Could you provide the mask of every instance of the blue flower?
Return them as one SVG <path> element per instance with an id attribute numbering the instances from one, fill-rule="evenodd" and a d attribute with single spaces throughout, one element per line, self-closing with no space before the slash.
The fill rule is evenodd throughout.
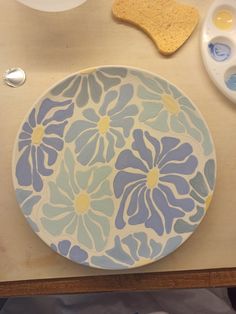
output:
<path id="1" fill-rule="evenodd" d="M 102 68 L 95 68 L 89 69 L 85 71 L 81 71 L 78 75 L 74 75 L 70 77 L 63 81 L 51 90 L 51 94 L 54 96 L 62 95 L 64 97 L 69 98 L 73 98 L 78 107 L 83 107 L 88 104 L 88 102 L 92 100 L 95 103 L 99 103 L 104 90 L 105 92 L 117 85 L 121 83 L 121 79 L 125 78 L 127 74 L 127 69 L 120 67 L 106 67 Z"/>
<path id="2" fill-rule="evenodd" d="M 83 120 L 78 120 L 72 124 L 66 135 L 66 142 L 71 142 L 75 140 L 75 152 L 77 155 L 77 160 L 83 165 L 92 165 L 98 162 L 110 162 L 115 154 L 115 148 L 122 148 L 125 144 L 125 139 L 129 136 L 131 128 L 133 127 L 134 121 L 133 116 L 137 116 L 138 110 L 134 104 L 129 104 L 133 96 L 133 86 L 130 84 L 125 84 L 120 87 L 119 92 L 113 90 L 108 92 L 105 96 L 102 104 L 96 111 L 92 108 L 85 109 L 83 112 Z"/>
<path id="3" fill-rule="evenodd" d="M 113 169 L 108 166 L 94 167 L 86 171 L 77 170 L 77 165 L 70 150 L 66 148 L 64 159 L 61 163 L 58 174 L 54 182 L 49 182 L 49 192 L 50 198 L 49 202 L 43 205 L 42 210 L 42 215 L 41 219 L 42 227 L 50 234 L 54 236 L 72 236 L 84 247 L 98 251 L 101 251 L 107 243 L 110 232 L 111 217 L 113 216 L 114 208 L 110 186 L 109 177 Z"/>
<path id="4" fill-rule="evenodd" d="M 140 121 L 154 129 L 163 132 L 169 132 L 170 130 L 176 133 L 185 133 L 201 144 L 205 155 L 208 156 L 213 150 L 213 143 L 208 129 L 201 116 L 188 98 L 183 95 L 176 87 L 162 79 L 151 75 L 145 75 L 137 71 L 132 71 L 132 74 L 139 78 L 142 83 L 138 88 L 138 95 L 142 101 L 142 105 L 143 109 L 139 117 Z"/>
<path id="5" fill-rule="evenodd" d="M 26 187 L 32 185 L 35 191 L 40 192 L 43 187 L 42 177 L 49 176 L 53 173 L 52 166 L 56 161 L 58 152 L 62 150 L 64 144 L 63 139 L 64 130 L 69 118 L 72 116 L 74 107 L 72 101 L 56 102 L 49 99 L 44 99 L 38 110 L 34 108 L 29 115 L 28 120 L 24 123 L 18 139 L 18 148 L 20 155 L 17 161 L 16 168 L 16 177 L 19 185 Z"/>
<path id="6" fill-rule="evenodd" d="M 137 128 L 133 133 L 134 141 L 132 147 L 132 151 L 128 149 L 121 152 L 117 159 L 115 167 L 119 170 L 114 179 L 114 190 L 116 198 L 121 198 L 120 204 L 115 223 L 117 228 L 123 229 L 127 222 L 131 225 L 135 225 L 144 224 L 146 228 L 152 228 L 157 234 L 161 235 L 165 232 L 170 233 L 172 229 L 173 222 L 176 218 L 185 216 L 185 212 L 191 212 L 195 205 L 193 199 L 189 196 L 190 188 L 188 180 L 188 176 L 194 173 L 198 164 L 197 158 L 193 154 L 193 150 L 191 145 L 187 143 L 181 143 L 179 139 L 172 137 L 162 137 L 160 141 L 150 135 L 147 131 L 145 132 Z"/>
<path id="7" fill-rule="evenodd" d="M 72 245 L 70 240 L 61 240 L 58 244 L 54 244 L 54 243 L 51 244 L 51 248 L 56 252 L 69 259 L 77 263 L 81 264 L 85 264 L 87 265 L 86 261 L 88 257 L 88 254 L 82 249 L 81 249 L 79 245 Z"/>
<path id="8" fill-rule="evenodd" d="M 127 236 L 123 239 L 120 238 L 120 236 L 116 236 L 114 240 L 114 246 L 110 249 L 106 251 L 104 255 L 100 256 L 95 256 L 91 257 L 91 265 L 99 268 L 112 269 L 121 269 L 139 267 L 143 266 L 151 262 L 159 259 L 167 255 L 173 251 L 182 244 L 183 238 L 179 236 L 172 237 L 167 240 L 164 245 L 158 243 L 152 239 L 149 239 L 146 233 L 142 232 L 138 232 Z"/>

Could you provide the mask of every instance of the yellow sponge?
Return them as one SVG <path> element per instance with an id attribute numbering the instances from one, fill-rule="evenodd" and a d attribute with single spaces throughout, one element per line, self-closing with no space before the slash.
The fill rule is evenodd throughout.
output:
<path id="1" fill-rule="evenodd" d="M 188 5 L 180 4 L 173 0 L 115 0 L 112 10 L 115 17 L 125 21 L 129 22 L 138 26 L 146 32 L 153 40 L 161 53 L 165 55 L 169 55 L 175 52 L 190 36 L 198 23 L 199 17 L 197 9 Z"/>

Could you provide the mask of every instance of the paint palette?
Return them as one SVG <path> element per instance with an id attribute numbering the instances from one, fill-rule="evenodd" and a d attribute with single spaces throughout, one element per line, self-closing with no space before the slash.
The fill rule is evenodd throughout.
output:
<path id="1" fill-rule="evenodd" d="M 216 0 L 210 8 L 203 26 L 202 37 L 202 54 L 205 66 L 211 78 L 219 89 L 232 101 L 236 104 L 236 26 L 236 0 Z"/>

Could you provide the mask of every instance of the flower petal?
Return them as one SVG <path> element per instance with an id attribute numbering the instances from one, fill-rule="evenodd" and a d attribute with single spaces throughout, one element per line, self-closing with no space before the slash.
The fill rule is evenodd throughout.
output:
<path id="1" fill-rule="evenodd" d="M 41 174 L 43 176 L 50 176 L 53 172 L 53 170 L 51 169 L 46 168 L 45 165 L 45 157 L 44 153 L 40 147 L 37 147 L 37 157 L 38 169 L 37 167 L 39 174 Z"/>
<path id="2" fill-rule="evenodd" d="M 83 107 L 87 104 L 89 99 L 88 88 L 88 81 L 86 77 L 83 77 L 81 89 L 76 99 L 76 103 L 78 106 L 79 107 Z"/>
<path id="3" fill-rule="evenodd" d="M 79 192 L 79 188 L 78 188 L 74 178 L 75 174 L 75 161 L 72 152 L 67 148 L 65 151 L 64 157 L 65 165 L 69 173 L 71 187 L 72 187 L 74 194 L 78 194 Z"/>
<path id="4" fill-rule="evenodd" d="M 94 109 L 90 108 L 86 109 L 83 112 L 83 116 L 87 119 L 92 122 L 96 122 L 95 123 L 99 121 L 99 117 L 96 113 Z"/>
<path id="5" fill-rule="evenodd" d="M 67 143 L 70 142 L 74 141 L 75 139 L 76 138 L 84 131 L 91 128 L 95 128 L 97 124 L 89 122 L 82 120 L 77 120 L 72 124 L 67 133 L 65 139 Z"/>
<path id="6" fill-rule="evenodd" d="M 145 193 L 147 188 L 145 187 L 144 186 L 139 194 L 138 203 L 138 210 L 136 214 L 129 218 L 129 224 L 134 225 L 142 224 L 148 219 L 149 215 L 149 211 L 147 206 L 145 202 Z"/>
<path id="7" fill-rule="evenodd" d="M 145 75 L 139 71 L 135 71 L 137 70 L 130 72 L 134 75 L 137 76 L 144 85 L 153 91 L 158 94 L 162 94 L 163 93 L 163 89 L 161 85 L 159 83 L 152 79 L 150 75 Z"/>
<path id="8" fill-rule="evenodd" d="M 109 75 L 112 76 L 116 76 L 124 78 L 126 77 L 128 72 L 126 68 L 118 67 L 103 67 L 105 68 L 100 68 L 99 71 Z"/>
<path id="9" fill-rule="evenodd" d="M 19 139 L 22 140 L 31 139 L 31 135 L 25 132 L 21 132 L 19 136 Z"/>
<path id="10" fill-rule="evenodd" d="M 116 136 L 116 141 L 115 145 L 117 148 L 121 148 L 125 145 L 125 141 L 121 133 L 117 130 L 113 128 L 110 128 L 109 131 Z"/>
<path id="11" fill-rule="evenodd" d="M 111 174 L 112 170 L 112 168 L 108 166 L 102 166 L 98 168 L 95 168 L 93 176 L 93 180 L 92 180 L 91 184 L 88 189 L 88 193 L 90 193 L 94 192 L 97 187 Z"/>
<path id="12" fill-rule="evenodd" d="M 129 265 L 133 265 L 134 263 L 134 262 L 130 256 L 123 250 L 120 240 L 118 236 L 115 237 L 115 242 L 114 247 L 106 252 L 108 256 L 109 256 L 122 263 L 128 264 Z"/>
<path id="13" fill-rule="evenodd" d="M 160 171 L 161 174 L 178 174 L 189 175 L 193 173 L 196 169 L 198 164 L 198 161 L 196 157 L 192 155 L 188 157 L 186 161 L 181 163 L 177 163 L 171 162 L 165 165 Z"/>
<path id="14" fill-rule="evenodd" d="M 134 93 L 134 89 L 132 84 L 124 84 L 126 85 L 122 85 L 119 92 L 119 96 L 116 104 L 113 109 L 110 110 L 109 109 L 108 114 L 110 117 L 115 114 L 119 112 L 129 103 L 132 98 Z"/>
<path id="15" fill-rule="evenodd" d="M 41 177 L 38 172 L 37 167 L 36 150 L 35 146 L 32 146 L 31 150 L 32 166 L 32 179 L 33 187 L 36 192 L 40 192 L 41 191 L 43 187 L 43 183 Z"/>
<path id="16" fill-rule="evenodd" d="M 176 147 L 180 142 L 180 140 L 176 138 L 170 137 L 163 137 L 161 140 L 162 147 L 161 154 L 160 154 L 157 162 L 159 162 L 168 152 Z"/>
<path id="17" fill-rule="evenodd" d="M 203 207 L 197 206 L 196 209 L 196 213 L 189 218 L 190 221 L 194 223 L 195 221 L 195 223 L 200 221 L 204 215 L 204 211 L 205 212 Z"/>
<path id="18" fill-rule="evenodd" d="M 56 179 L 56 183 L 59 188 L 64 192 L 65 192 L 68 198 L 70 199 L 74 199 L 74 194 L 72 188 L 70 184 L 70 179 L 69 175 L 66 171 L 64 164 L 64 163 L 62 160 L 59 173 Z"/>
<path id="19" fill-rule="evenodd" d="M 84 222 L 82 217 L 80 215 L 79 220 L 77 232 L 77 235 L 78 243 L 82 244 L 87 247 L 87 248 L 92 249 L 93 245 L 91 235 L 90 235 L 85 227 Z"/>
<path id="20" fill-rule="evenodd" d="M 184 127 L 177 117 L 176 115 L 171 115 L 170 120 L 170 125 L 171 129 L 177 133 L 183 133 L 185 132 L 185 128 Z"/>
<path id="21" fill-rule="evenodd" d="M 90 169 L 86 171 L 77 171 L 76 174 L 76 180 L 79 187 L 83 190 L 88 188 L 88 183 L 91 176 L 92 169 Z"/>
<path id="22" fill-rule="evenodd" d="M 181 244 L 183 240 L 184 239 L 180 236 L 176 236 L 174 237 L 173 237 L 167 240 L 166 244 L 164 248 L 160 257 L 164 257 L 166 256 L 178 248 Z"/>
<path id="23" fill-rule="evenodd" d="M 146 183 L 143 183 L 139 185 L 134 190 L 132 193 L 129 204 L 127 211 L 128 216 L 130 216 L 134 215 L 138 208 L 138 203 L 139 195 L 140 191 L 145 184 Z"/>
<path id="24" fill-rule="evenodd" d="M 160 143 L 157 139 L 153 137 L 147 132 L 145 132 L 145 136 L 147 139 L 152 145 L 154 149 L 155 153 L 154 161 L 153 162 L 153 166 L 156 166 L 157 164 L 158 158 L 160 154 L 161 148 Z"/>
<path id="25" fill-rule="evenodd" d="M 190 190 L 189 184 L 187 182 L 183 177 L 176 175 L 167 175 L 165 176 L 160 176 L 159 180 L 162 182 L 165 182 L 170 183 L 174 185 L 178 193 L 182 195 L 188 194 Z"/>
<path id="26" fill-rule="evenodd" d="M 155 119 L 151 121 L 147 121 L 146 124 L 156 130 L 163 132 L 165 132 L 169 131 L 169 127 L 167 121 L 167 120 L 169 116 L 167 111 L 166 110 L 162 110 L 159 115 Z"/>
<path id="27" fill-rule="evenodd" d="M 103 235 L 105 238 L 108 237 L 108 236 L 110 232 L 110 226 L 109 221 L 106 217 L 98 215 L 93 211 L 89 211 L 88 215 L 91 220 L 99 225 L 101 228 Z"/>
<path id="28" fill-rule="evenodd" d="M 71 250 L 70 249 L 69 258 L 73 261 L 78 263 L 82 263 L 86 261 L 88 257 L 88 254 L 78 246 L 76 245 L 77 246 L 73 246 Z"/>
<path id="29" fill-rule="evenodd" d="M 102 72 L 98 71 L 96 74 L 98 78 L 102 83 L 104 87 L 104 91 L 106 91 L 110 89 L 112 87 L 117 85 L 121 83 L 121 79 L 119 78 L 108 77 L 103 74 Z"/>
<path id="30" fill-rule="evenodd" d="M 45 122 L 44 120 L 49 112 L 54 108 L 59 107 L 63 107 L 68 105 L 71 104 L 71 100 L 67 100 L 63 102 L 58 102 L 50 100 L 52 99 L 47 98 L 43 100 L 40 106 L 37 117 L 37 124 L 42 124 L 40 123 Z"/>
<path id="31" fill-rule="evenodd" d="M 32 128 L 34 128 L 36 125 L 36 118 L 35 111 L 36 111 L 34 107 L 30 114 L 28 120 L 29 123 Z"/>
<path id="32" fill-rule="evenodd" d="M 93 199 L 98 199 L 100 198 L 109 195 L 107 196 L 112 196 L 112 193 L 110 188 L 110 184 L 108 180 L 107 180 L 103 182 L 98 191 L 92 194 L 91 197 Z"/>
<path id="33" fill-rule="evenodd" d="M 91 166 L 92 165 L 96 163 L 102 162 L 103 163 L 105 162 L 104 153 L 104 138 L 102 137 L 100 137 L 98 147 L 97 153 L 94 158 L 90 163 L 89 165 Z M 106 160 L 109 161 L 111 160 Z"/>
<path id="34" fill-rule="evenodd" d="M 140 170 L 143 172 L 147 173 L 148 171 L 148 169 L 142 161 L 142 160 L 137 158 L 131 150 L 125 149 L 127 150 L 122 151 L 118 157 L 117 162 L 116 160 L 115 168 L 119 170 L 122 170 L 130 167 L 131 168 Z M 141 150 L 141 152 L 139 151 L 140 155 L 141 153 L 141 158 L 144 156 L 146 151 L 140 146 L 141 147 L 137 147 Z M 132 149 L 137 150 L 135 145 Z M 142 140 L 140 140 L 141 144 L 143 143 Z"/>
<path id="35" fill-rule="evenodd" d="M 158 185 L 158 186 L 161 191 L 164 192 L 165 195 L 170 205 L 180 208 L 186 212 L 189 212 L 193 210 L 195 206 L 195 205 L 192 199 L 190 198 L 177 199 L 170 188 L 161 184 Z"/>
<path id="36" fill-rule="evenodd" d="M 153 259 L 157 257 L 161 251 L 162 247 L 163 246 L 159 243 L 156 243 L 152 238 L 150 241 L 150 244 L 152 252 L 150 258 L 151 259 Z"/>
<path id="37" fill-rule="evenodd" d="M 138 181 L 131 185 L 126 188 L 121 200 L 117 214 L 115 221 L 115 224 L 118 229 L 122 229 L 124 228 L 126 224 L 124 220 L 124 212 L 126 203 L 129 196 L 133 189 L 134 190 L 138 185 L 142 185 L 143 183 L 142 181 Z"/>
<path id="38" fill-rule="evenodd" d="M 110 91 L 105 95 L 104 100 L 101 106 L 100 105 L 99 114 L 103 116 L 107 114 L 108 106 L 115 100 L 118 95 L 117 91 Z"/>
<path id="39" fill-rule="evenodd" d="M 190 180 L 190 183 L 191 185 L 198 194 L 203 197 L 207 197 L 209 192 L 205 180 L 203 176 L 199 171 L 194 178 Z"/>
<path id="40" fill-rule="evenodd" d="M 148 243 L 148 239 L 147 234 L 143 232 L 138 232 L 140 233 L 134 233 L 134 237 L 140 241 L 140 245 L 138 251 L 138 253 L 140 257 L 149 258 L 151 254 L 151 251 Z"/>
<path id="41" fill-rule="evenodd" d="M 22 211 L 24 215 L 30 215 L 33 209 L 34 205 L 38 203 L 41 198 L 41 196 L 37 195 L 35 195 L 33 196 L 24 202 L 24 203 L 21 207 Z"/>
<path id="42" fill-rule="evenodd" d="M 156 117 L 159 113 L 163 107 L 163 104 L 162 104 L 158 102 L 148 102 L 146 101 L 142 103 L 143 109 L 139 117 L 139 121 L 144 122 L 150 119 L 152 119 Z"/>
<path id="43" fill-rule="evenodd" d="M 138 109 L 136 105 L 130 105 L 126 107 L 122 110 L 122 111 L 112 116 L 111 115 L 111 120 L 117 120 L 122 119 L 126 117 L 133 116 L 137 115 L 138 111 Z"/>
<path id="44" fill-rule="evenodd" d="M 127 246 L 133 260 L 137 261 L 139 260 L 139 256 L 137 255 L 138 251 L 138 243 L 137 239 L 134 238 L 133 235 L 128 235 L 127 237 L 122 240 L 122 244 L 123 243 Z"/>
<path id="45" fill-rule="evenodd" d="M 76 230 L 76 229 L 78 225 L 78 217 L 76 214 L 70 224 L 68 224 L 67 229 L 66 227 L 65 232 L 72 235 Z"/>
<path id="46" fill-rule="evenodd" d="M 115 153 L 114 147 L 115 145 L 115 140 L 113 135 L 109 133 L 108 134 L 107 132 L 106 137 L 108 141 L 108 144 L 106 156 L 106 161 L 109 162 L 110 162 L 113 157 L 114 157 Z"/>
<path id="47" fill-rule="evenodd" d="M 91 206 L 93 210 L 98 211 L 98 212 L 110 217 L 113 215 L 114 210 L 114 206 L 113 201 L 109 198 L 105 198 L 107 199 L 98 200 L 94 200 L 91 202 Z"/>
<path id="48" fill-rule="evenodd" d="M 51 124 L 46 127 L 45 132 L 47 134 L 54 134 L 60 136 L 58 137 L 63 137 L 65 126 L 66 126 L 68 122 L 66 121 L 62 122 L 64 123 L 56 124 Z"/>
<path id="49" fill-rule="evenodd" d="M 64 141 L 62 139 L 54 137 L 45 137 L 44 136 L 43 141 L 46 145 L 52 146 L 51 147 L 58 151 L 61 151 L 62 150 L 64 145 Z"/>
<path id="50" fill-rule="evenodd" d="M 164 227 L 163 224 L 162 219 L 158 211 L 159 209 L 155 207 L 151 199 L 150 192 L 151 194 L 150 190 L 147 190 L 146 195 L 147 203 L 149 208 L 151 212 L 151 216 L 146 220 L 145 225 L 146 228 L 150 228 L 154 230 L 159 236 L 163 235 L 164 231 Z"/>
<path id="51" fill-rule="evenodd" d="M 64 91 L 63 96 L 69 98 L 70 98 L 74 97 L 76 93 L 79 88 L 81 80 L 81 76 L 77 76 L 77 77 L 74 81 L 72 85 Z"/>
<path id="52" fill-rule="evenodd" d="M 99 134 L 98 134 L 86 145 L 85 145 L 78 155 L 77 159 L 82 165 L 86 165 L 90 162 L 93 157 L 95 153 L 98 142 Z"/>
<path id="53" fill-rule="evenodd" d="M 185 128 L 187 133 L 192 137 L 199 142 L 200 142 L 202 137 L 201 136 L 200 132 L 194 128 L 193 129 L 190 125 L 190 121 L 189 123 L 184 113 L 182 112 L 180 112 L 178 116 L 178 120 L 182 123 Z"/>
<path id="54" fill-rule="evenodd" d="M 73 207 L 69 207 L 69 206 L 66 207 L 62 207 L 54 206 L 50 204 L 44 204 L 42 208 L 42 211 L 44 215 L 48 218 L 54 218 L 63 214 L 67 214 L 66 215 L 71 212 L 75 212 L 74 211 Z"/>
<path id="55" fill-rule="evenodd" d="M 99 102 L 102 94 L 102 89 L 100 85 L 99 85 L 95 79 L 95 76 L 92 74 L 91 73 L 88 77 L 88 82 L 89 84 L 91 97 L 94 102 L 97 103 Z"/>
<path id="56" fill-rule="evenodd" d="M 33 130 L 28 122 L 25 122 L 23 125 L 22 130 L 23 128 L 23 132 L 24 131 L 27 133 L 32 134 Z"/>
<path id="57" fill-rule="evenodd" d="M 17 162 L 16 167 L 16 177 L 19 185 L 23 186 L 27 186 L 31 185 L 32 181 L 32 174 L 31 165 L 29 161 L 30 151 L 31 153 L 31 147 L 27 147 L 21 155 Z"/>
<path id="58" fill-rule="evenodd" d="M 66 226 L 70 223 L 74 216 L 74 213 L 71 213 L 58 220 L 52 220 L 45 218 L 46 217 L 41 218 L 41 223 L 42 225 L 45 229 L 48 232 L 52 235 L 54 236 L 58 236 L 62 233 Z"/>
<path id="59" fill-rule="evenodd" d="M 139 86 L 138 87 L 138 97 L 142 98 L 140 99 L 149 100 L 161 100 L 161 96 L 159 94 L 152 92 L 151 92 L 143 86 L 141 85 Z"/>
<path id="60" fill-rule="evenodd" d="M 211 159 L 207 161 L 204 168 L 204 173 L 206 177 L 207 182 L 211 190 L 215 189 L 214 188 L 215 182 L 215 163 L 213 159 Z"/>
<path id="61" fill-rule="evenodd" d="M 15 191 L 17 200 L 20 205 L 28 198 L 29 198 L 30 194 L 31 196 L 33 192 L 28 190 L 16 189 Z"/>
<path id="62" fill-rule="evenodd" d="M 80 136 L 78 136 L 75 142 L 75 153 L 78 154 L 92 138 L 95 138 L 95 135 L 99 132 L 95 129 L 90 130 L 92 129 L 84 131 Z"/>
<path id="63" fill-rule="evenodd" d="M 182 161 L 193 152 L 192 146 L 190 144 L 186 143 L 179 145 L 178 147 L 167 153 L 163 159 L 159 162 L 158 167 L 160 168 L 167 163 L 173 161 Z"/>
<path id="64" fill-rule="evenodd" d="M 19 141 L 18 146 L 19 151 L 21 151 L 23 148 L 28 147 L 31 145 L 31 139 L 29 140 L 25 140 Z"/>
<path id="65" fill-rule="evenodd" d="M 188 108 L 193 110 L 196 111 L 196 110 L 189 99 L 184 96 L 183 96 L 179 99 L 179 103 L 183 106 L 188 107 Z"/>
<path id="66" fill-rule="evenodd" d="M 113 127 L 117 127 L 123 129 L 123 133 L 125 137 L 128 137 L 132 128 L 134 124 L 134 122 L 132 118 L 123 118 L 125 119 L 115 120 L 111 121 L 110 126 Z"/>
<path id="67" fill-rule="evenodd" d="M 50 201 L 52 204 L 59 205 L 71 206 L 73 205 L 72 200 L 71 200 L 59 190 L 58 185 L 53 182 L 49 182 L 48 185 L 49 185 L 50 193 Z"/>
<path id="68" fill-rule="evenodd" d="M 47 162 L 48 166 L 52 166 L 56 161 L 58 153 L 53 148 L 49 147 L 42 143 L 41 142 L 40 147 L 43 151 L 47 153 L 48 157 L 48 158 Z"/>
<path id="69" fill-rule="evenodd" d="M 61 122 L 69 118 L 73 115 L 74 109 L 74 104 L 72 103 L 67 109 L 63 110 L 59 110 L 54 113 L 53 116 L 43 121 L 43 125 L 46 125 L 52 122 L 52 121 Z"/>
<path id="70" fill-rule="evenodd" d="M 102 233 L 101 229 L 97 224 L 93 222 L 89 216 L 90 215 L 85 215 L 84 218 L 84 222 L 93 240 L 93 241 L 96 251 L 100 252 L 104 247 L 106 243 L 106 241 L 103 236 Z"/>
<path id="71" fill-rule="evenodd" d="M 97 266 L 99 268 L 101 268 L 113 270 L 117 269 L 127 268 L 127 266 L 120 264 L 114 261 L 110 258 L 104 255 L 102 256 L 93 256 L 91 257 L 91 261 L 92 265 Z"/>
<path id="72" fill-rule="evenodd" d="M 123 171 L 120 171 L 116 176 L 113 183 L 114 191 L 116 198 L 119 198 L 123 193 L 126 186 L 131 183 L 135 181 L 138 181 L 138 183 L 142 183 L 145 182 L 146 176 L 147 175 L 131 173 Z"/>
<path id="73" fill-rule="evenodd" d="M 169 205 L 166 198 L 163 193 L 159 189 L 155 188 L 152 193 L 153 199 L 158 209 L 161 211 L 165 218 L 165 228 L 167 233 L 170 233 L 172 228 L 173 220 L 174 222 L 175 218 L 182 217 L 185 215 L 182 211 Z"/>
<path id="74" fill-rule="evenodd" d="M 59 242 L 58 245 L 58 250 L 61 255 L 66 256 L 67 256 L 67 255 L 69 252 L 69 250 L 71 246 L 71 242 L 67 240 L 63 240 Z"/>
<path id="75" fill-rule="evenodd" d="M 152 154 L 151 150 L 147 147 L 144 141 L 143 131 L 139 130 L 141 129 L 135 129 L 133 133 L 134 141 L 132 145 L 133 150 L 137 151 L 142 160 L 144 160 L 150 169 L 153 167 L 153 161 Z M 147 133 L 148 132 L 145 132 L 145 137 Z"/>

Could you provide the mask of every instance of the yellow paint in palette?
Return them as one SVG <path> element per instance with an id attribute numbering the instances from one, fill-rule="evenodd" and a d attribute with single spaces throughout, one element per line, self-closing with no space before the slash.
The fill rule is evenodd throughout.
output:
<path id="1" fill-rule="evenodd" d="M 214 15 L 213 20 L 214 23 L 216 27 L 222 30 L 228 30 L 232 28 L 233 24 L 233 15 L 229 10 L 223 9 L 221 10 L 220 10 Z"/>

